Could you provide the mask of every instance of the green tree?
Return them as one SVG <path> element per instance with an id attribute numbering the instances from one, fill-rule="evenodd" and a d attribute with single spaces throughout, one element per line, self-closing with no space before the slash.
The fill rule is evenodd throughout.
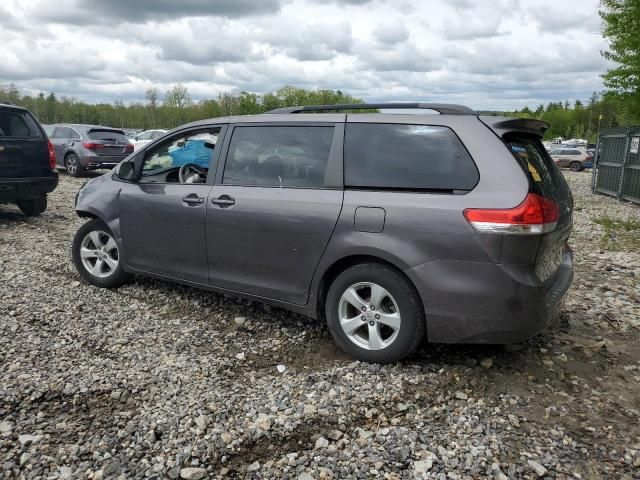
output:
<path id="1" fill-rule="evenodd" d="M 609 50 L 602 52 L 603 56 L 616 64 L 603 75 L 604 85 L 608 90 L 605 95 L 618 100 L 623 100 L 626 105 L 626 109 L 631 116 L 640 119 L 640 0 L 601 0 L 601 9 L 599 13 L 604 23 L 603 36 L 609 40 Z"/>

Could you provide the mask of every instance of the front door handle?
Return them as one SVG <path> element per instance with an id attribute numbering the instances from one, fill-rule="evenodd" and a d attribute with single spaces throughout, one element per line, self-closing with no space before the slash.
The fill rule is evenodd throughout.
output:
<path id="1" fill-rule="evenodd" d="M 221 196 L 217 198 L 213 198 L 211 201 L 212 204 L 217 205 L 223 208 L 226 207 L 230 206 L 235 204 L 235 199 L 232 197 L 228 195 L 221 195 Z"/>
<path id="2" fill-rule="evenodd" d="M 204 198 L 197 195 L 198 194 L 192 193 L 182 198 L 182 201 L 190 205 L 202 204 L 204 202 Z"/>

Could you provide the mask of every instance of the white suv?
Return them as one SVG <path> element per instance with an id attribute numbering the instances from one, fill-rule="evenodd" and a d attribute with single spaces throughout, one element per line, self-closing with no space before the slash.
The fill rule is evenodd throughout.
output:
<path id="1" fill-rule="evenodd" d="M 160 137 L 165 134 L 168 130 L 158 129 L 153 130 L 149 130 L 142 132 L 134 137 L 130 142 L 134 145 L 134 151 L 138 150 L 141 147 Z"/>

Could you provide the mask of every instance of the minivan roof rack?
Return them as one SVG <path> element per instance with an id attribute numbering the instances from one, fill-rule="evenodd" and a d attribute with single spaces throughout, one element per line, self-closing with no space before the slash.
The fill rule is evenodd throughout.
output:
<path id="1" fill-rule="evenodd" d="M 477 112 L 466 106 L 454 104 L 432 103 L 364 103 L 362 104 L 345 104 L 323 105 L 315 105 L 299 106 L 279 108 L 265 112 L 271 114 L 290 114 L 294 113 L 345 110 L 378 109 L 421 109 L 437 111 L 441 114 L 458 115 L 477 115 Z"/>

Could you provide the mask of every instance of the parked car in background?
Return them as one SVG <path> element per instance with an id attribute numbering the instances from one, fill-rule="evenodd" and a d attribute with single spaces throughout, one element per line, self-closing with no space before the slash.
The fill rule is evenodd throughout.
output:
<path id="1" fill-rule="evenodd" d="M 563 148 L 552 150 L 549 154 L 556 164 L 561 167 L 568 167 L 575 172 L 583 170 L 585 168 L 591 168 L 594 156 L 585 149 L 577 148 L 567 148 L 563 147 Z"/>
<path id="2" fill-rule="evenodd" d="M 126 137 L 122 130 L 108 127 L 90 125 L 70 124 L 56 124 L 51 139 L 54 147 L 58 165 L 63 166 L 70 176 L 80 176 L 84 171 L 105 168 L 112 168 L 133 152 L 133 146 Z"/>
<path id="3" fill-rule="evenodd" d="M 135 273 L 275 304 L 326 322 L 340 348 L 362 361 L 394 362 L 415 349 L 425 335 L 436 343 L 507 343 L 523 341 L 541 331 L 557 315 L 572 278 L 572 255 L 567 243 L 572 225 L 573 202 L 570 188 L 540 142 L 547 125 L 537 120 L 479 116 L 468 107 L 439 104 L 366 104 L 284 108 L 257 116 L 214 118 L 185 125 L 135 153 L 110 174 L 90 180 L 78 192 L 75 208 L 79 216 L 89 219 L 75 234 L 72 249 L 74 264 L 84 281 L 106 289 L 120 285 Z M 358 109 L 433 109 L 441 115 L 350 114 L 346 111 Z M 329 110 L 335 113 L 306 113 Z"/>
<path id="4" fill-rule="evenodd" d="M 42 127 L 33 115 L 27 109 L 0 103 L 0 203 L 15 203 L 26 216 L 35 216 L 45 211 L 47 207 L 47 194 L 53 191 L 58 183 L 58 174 L 56 168 L 56 160 L 53 148 Z"/>
<path id="5" fill-rule="evenodd" d="M 161 129 L 156 129 L 154 130 L 148 130 L 140 133 L 133 137 L 131 141 L 134 147 L 134 151 L 156 139 L 164 135 L 168 131 Z"/>
<path id="6" fill-rule="evenodd" d="M 130 141 L 133 140 L 134 137 L 143 131 L 144 130 L 138 129 L 122 129 L 125 135 Z"/>
<path id="7" fill-rule="evenodd" d="M 53 133 L 54 125 L 42 124 L 42 126 L 45 132 L 48 137 L 51 137 L 52 133 Z"/>

